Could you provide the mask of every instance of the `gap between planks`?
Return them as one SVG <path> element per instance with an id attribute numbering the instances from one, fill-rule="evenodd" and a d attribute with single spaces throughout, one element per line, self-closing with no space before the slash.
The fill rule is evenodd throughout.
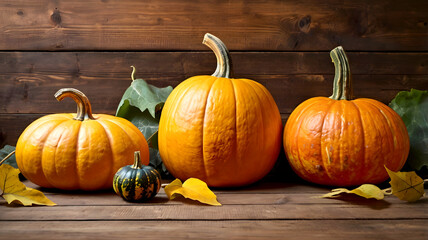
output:
<path id="1" fill-rule="evenodd" d="M 290 238 L 295 239 L 331 239 L 335 238 L 362 239 L 426 239 L 427 232 L 426 227 L 428 220 L 377 220 L 373 221 L 359 220 L 342 221 L 338 220 L 302 220 L 283 221 L 279 220 L 269 221 L 256 221 L 240 220 L 238 221 L 169 221 L 165 222 L 159 221 L 146 221 L 142 222 L 132 221 L 64 221 L 60 222 L 52 221 L 43 222 L 25 221 L 19 223 L 12 221 L 1 222 L 0 229 L 0 239 L 97 239 L 168 239 L 172 238 L 177 239 L 284 239 Z"/>

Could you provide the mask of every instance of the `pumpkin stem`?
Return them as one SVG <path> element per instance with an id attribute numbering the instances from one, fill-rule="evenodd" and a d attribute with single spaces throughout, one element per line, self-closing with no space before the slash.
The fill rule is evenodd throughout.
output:
<path id="1" fill-rule="evenodd" d="M 136 68 L 133 66 L 129 66 L 132 68 L 133 68 L 131 75 L 132 82 L 133 81 L 135 80 L 134 75 L 136 71 Z"/>
<path id="2" fill-rule="evenodd" d="M 354 98 L 353 94 L 351 74 L 349 64 L 345 52 L 341 46 L 338 46 L 330 52 L 330 56 L 335 66 L 335 73 L 333 89 L 333 94 L 329 98 L 336 100 L 351 100 Z"/>
<path id="3" fill-rule="evenodd" d="M 206 33 L 205 35 L 202 43 L 207 46 L 215 53 L 217 60 L 217 67 L 215 71 L 211 76 L 229 78 L 231 74 L 232 70 L 232 64 L 229 52 L 225 45 L 220 39 L 209 33 Z"/>
<path id="4" fill-rule="evenodd" d="M 142 169 L 142 165 L 143 166 L 141 162 L 140 151 L 135 151 L 134 154 L 134 163 L 132 167 L 134 169 Z"/>
<path id="5" fill-rule="evenodd" d="M 88 98 L 80 91 L 76 89 L 72 88 L 62 88 L 55 93 L 55 98 L 59 101 L 63 100 L 65 97 L 69 97 L 73 99 L 77 104 L 77 113 L 75 118 L 73 119 L 77 120 L 82 121 L 89 119 L 95 120 L 93 119 L 95 119 L 92 114 L 91 106 Z"/>

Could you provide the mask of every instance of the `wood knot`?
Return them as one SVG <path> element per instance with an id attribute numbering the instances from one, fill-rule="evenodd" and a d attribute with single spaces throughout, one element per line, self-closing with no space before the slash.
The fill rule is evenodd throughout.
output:
<path id="1" fill-rule="evenodd" d="M 424 21 L 419 21 L 417 24 L 417 26 L 422 27 L 424 28 L 428 26 L 428 23 Z"/>
<path id="2" fill-rule="evenodd" d="M 56 7 L 55 9 L 50 18 L 51 18 L 51 21 L 56 25 L 54 26 L 59 26 L 60 28 L 61 24 L 61 17 L 60 12 Z"/>
<path id="3" fill-rule="evenodd" d="M 21 10 L 18 10 L 16 14 L 20 16 L 23 16 L 24 14 L 25 13 Z"/>
<path id="4" fill-rule="evenodd" d="M 311 23 L 311 16 L 307 15 L 309 16 L 306 16 L 302 18 L 298 21 L 298 26 L 300 30 L 301 31 L 306 33 L 309 32 Z"/>
<path id="5" fill-rule="evenodd" d="M 401 80 L 402 87 L 403 86 L 404 86 L 408 85 L 409 81 L 409 77 L 406 75 L 405 74 Z"/>

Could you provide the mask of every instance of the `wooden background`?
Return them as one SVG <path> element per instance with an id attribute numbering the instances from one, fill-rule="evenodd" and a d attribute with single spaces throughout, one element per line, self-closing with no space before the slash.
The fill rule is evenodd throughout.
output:
<path id="1" fill-rule="evenodd" d="M 0 5 L 0 147 L 6 144 L 15 145 L 17 139 L 26 126 L 37 118 L 50 113 L 75 112 L 75 105 L 70 99 L 60 103 L 54 99 L 53 94 L 62 87 L 74 87 L 89 95 L 95 113 L 105 113 L 114 114 L 122 94 L 130 83 L 130 64 L 138 67 L 136 75 L 159 87 L 175 86 L 188 77 L 201 74 L 211 74 L 215 69 L 215 56 L 201 43 L 204 33 L 210 32 L 223 40 L 231 51 L 234 67 L 235 77 L 255 79 L 267 87 L 275 98 L 284 120 L 299 103 L 313 96 L 330 96 L 334 70 L 328 51 L 341 44 L 347 52 L 353 76 L 356 96 L 373 98 L 388 103 L 399 91 L 414 88 L 428 90 L 428 0 L 393 1 L 389 0 L 342 1 L 317 1 L 313 0 L 283 1 L 278 0 L 252 1 L 236 0 L 232 1 L 210 0 L 186 1 L 180 0 L 122 1 L 106 0 L 95 1 L 79 0 L 1 0 Z"/>

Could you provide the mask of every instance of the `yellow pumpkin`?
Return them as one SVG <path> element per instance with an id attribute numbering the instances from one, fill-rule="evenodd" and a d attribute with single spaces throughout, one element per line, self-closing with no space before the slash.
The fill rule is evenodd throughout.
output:
<path id="1" fill-rule="evenodd" d="M 125 119 L 109 115 L 102 114 L 92 115 L 91 106 L 87 97 L 81 92 L 75 89 L 65 88 L 58 91 L 55 96 L 59 101 L 66 97 L 71 97 L 77 104 L 77 114 L 53 114 L 42 117 L 30 124 L 23 132 L 18 140 L 16 148 L 16 158 L 19 169 L 26 178 L 36 184 L 43 187 L 70 190 L 94 190 L 111 188 L 113 177 L 119 168 L 133 163 L 133 153 L 140 150 L 143 164 L 149 164 L 149 152 L 148 145 L 142 133 L 132 123 Z"/>
<path id="2" fill-rule="evenodd" d="M 212 76 L 195 76 L 184 81 L 173 90 L 165 103 L 161 116 L 159 126 L 159 149 L 161 157 L 168 171 L 176 177 L 185 180 L 191 177 L 198 178 L 206 182 L 209 186 L 220 187 L 240 186 L 252 183 L 264 177 L 272 168 L 279 154 L 282 140 L 282 124 L 278 107 L 268 90 L 260 84 L 252 80 L 228 78 L 231 72 L 229 52 L 223 43 L 217 38 L 210 34 L 206 34 L 203 43 L 213 50 L 217 58 L 217 69 Z"/>

